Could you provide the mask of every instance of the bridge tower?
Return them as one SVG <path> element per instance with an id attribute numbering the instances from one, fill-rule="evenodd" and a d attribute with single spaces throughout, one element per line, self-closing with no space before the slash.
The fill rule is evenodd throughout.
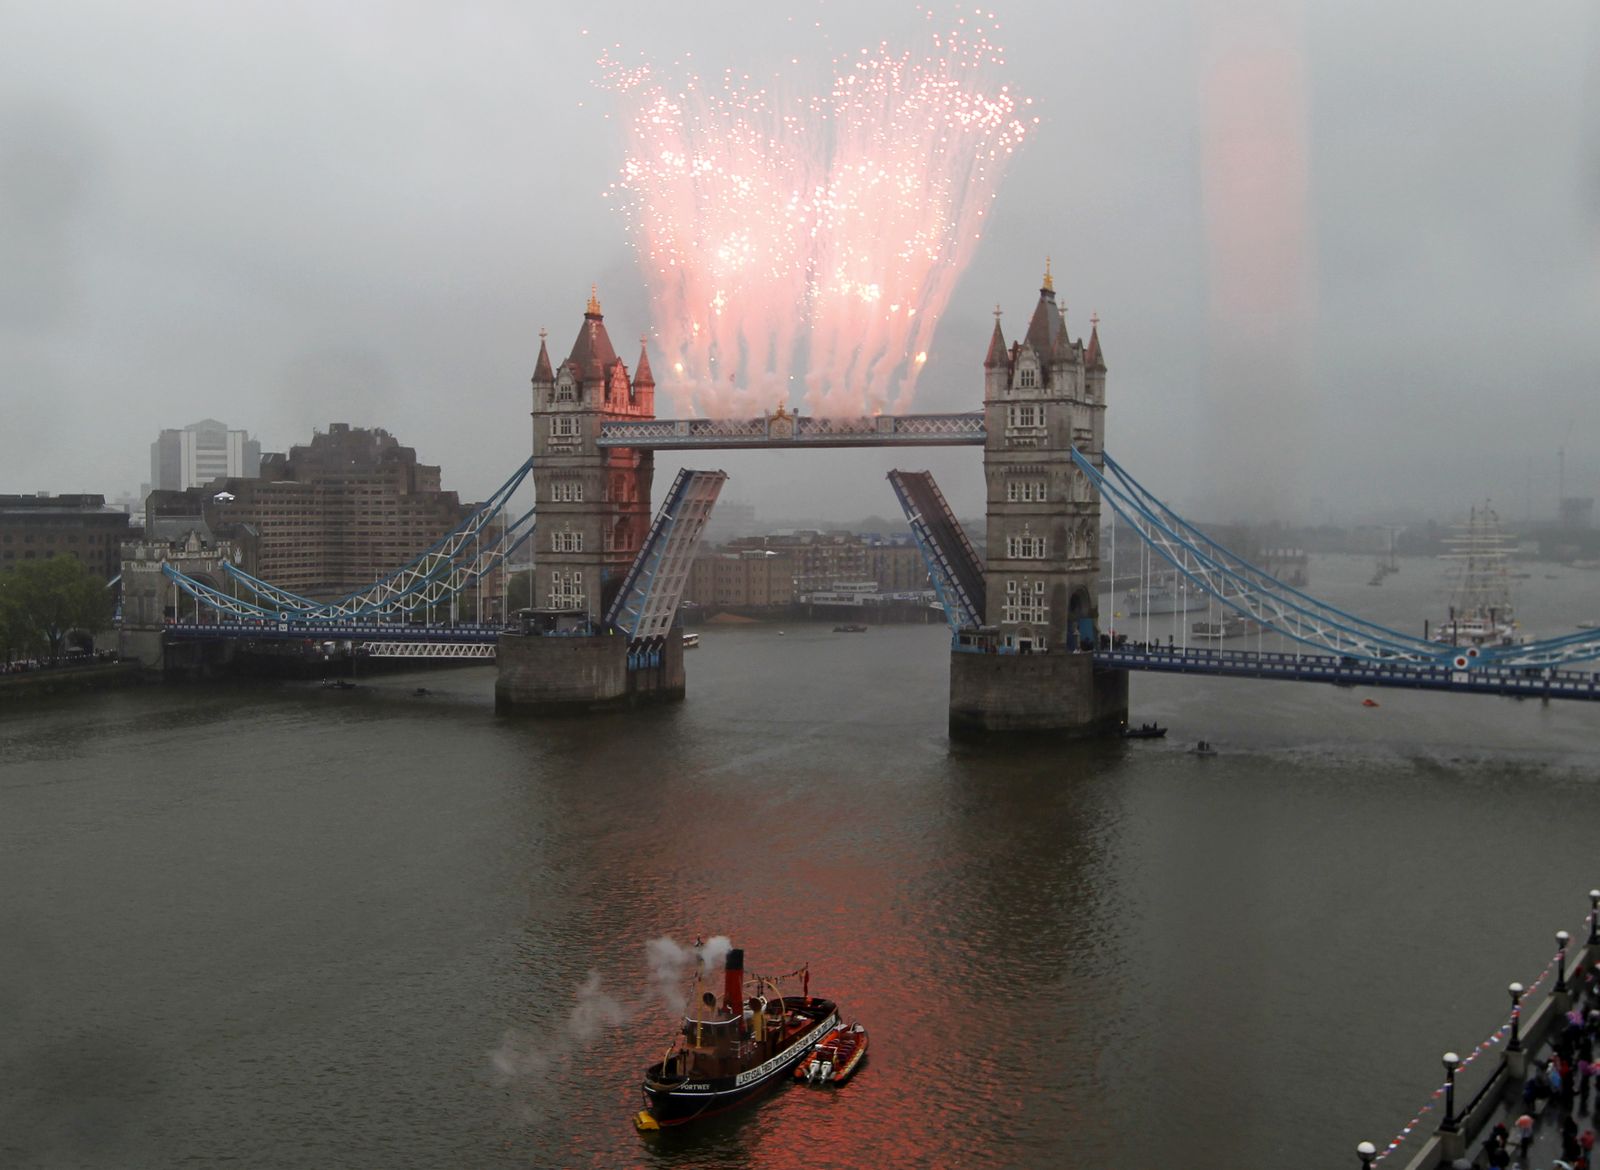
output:
<path id="1" fill-rule="evenodd" d="M 1074 446 L 1097 466 L 1103 454 L 1106 366 L 1095 320 L 1088 342 L 1071 340 L 1047 262 L 1038 300 L 1023 338 L 1007 347 L 998 311 L 985 363 L 984 415 L 987 435 L 984 452 L 987 509 L 984 628 L 960 638 L 952 656 L 950 723 L 952 734 L 1037 731 L 1079 735 L 1111 731 L 1126 720 L 1127 673 L 1094 669 L 1092 654 L 1098 639 L 1099 530 L 1100 504 L 1097 491 L 1070 457 Z"/>
<path id="2" fill-rule="evenodd" d="M 654 380 L 643 345 L 634 375 L 617 355 L 606 330 L 596 291 L 592 289 L 580 331 L 566 360 L 553 370 L 543 335 L 533 380 L 533 474 L 539 526 L 535 537 L 535 603 L 536 607 L 586 611 L 591 622 L 600 623 L 649 529 L 653 452 L 623 448 L 602 449 L 597 445 L 602 421 L 654 419 Z"/>
<path id="3" fill-rule="evenodd" d="M 596 290 L 592 288 L 580 330 L 567 359 L 553 368 L 543 332 L 532 384 L 532 444 L 537 526 L 534 542 L 534 602 L 520 634 L 502 635 L 497 648 L 496 710 L 550 711 L 585 710 L 635 702 L 646 688 L 652 698 L 681 698 L 684 692 L 681 647 L 674 638 L 654 676 L 646 679 L 628 667 L 628 640 L 604 628 L 604 619 L 651 527 L 652 451 L 598 446 L 602 422 L 654 419 L 654 380 L 642 342 L 638 364 L 632 377 L 608 336 Z"/>

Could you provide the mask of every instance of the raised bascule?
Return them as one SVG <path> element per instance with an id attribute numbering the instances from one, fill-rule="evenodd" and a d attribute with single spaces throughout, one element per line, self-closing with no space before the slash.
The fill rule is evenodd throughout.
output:
<path id="1" fill-rule="evenodd" d="M 665 450 L 982 446 L 986 496 L 986 557 L 980 556 L 928 471 L 895 470 L 888 477 L 923 555 L 951 631 L 949 724 L 952 735 L 1091 735 L 1115 732 L 1126 720 L 1130 670 L 1600 701 L 1600 674 L 1563 668 L 1600 658 L 1598 631 L 1501 646 L 1455 647 L 1380 626 L 1320 601 L 1229 551 L 1164 504 L 1105 451 L 1106 363 L 1095 319 L 1087 339 L 1071 339 L 1048 267 L 1023 335 L 1008 344 L 997 316 L 984 362 L 982 410 L 942 414 L 814 417 L 779 407 L 750 418 L 656 418 L 654 381 L 644 343 L 632 372 L 615 350 L 593 289 L 570 355 L 555 366 L 543 333 L 532 381 L 532 454 L 471 518 L 419 557 L 371 585 L 329 602 L 297 596 L 218 558 L 208 575 L 186 572 L 182 559 L 136 566 L 150 596 L 128 610 L 172 649 L 195 641 L 291 639 L 348 641 L 375 656 L 496 659 L 499 712 L 578 712 L 683 698 L 687 689 L 677 612 L 697 545 L 726 477 L 717 470 L 683 470 L 651 515 L 654 452 Z M 1188 593 L 1277 640 L 1252 651 L 1130 644 L 1098 613 L 1102 507 L 1113 509 L 1112 558 L 1119 536 L 1177 575 Z M 531 541 L 534 597 L 507 622 L 481 626 L 454 621 L 459 599 L 482 587 Z M 531 476 L 537 505 L 514 520 L 509 501 Z"/>

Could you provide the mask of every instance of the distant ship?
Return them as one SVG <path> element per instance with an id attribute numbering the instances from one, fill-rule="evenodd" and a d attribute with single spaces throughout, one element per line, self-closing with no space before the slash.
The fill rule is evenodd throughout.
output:
<path id="1" fill-rule="evenodd" d="M 1434 634 L 1434 640 L 1448 645 L 1471 646 L 1496 646 L 1513 644 L 1519 640 L 1510 593 L 1509 554 L 1512 540 L 1501 531 L 1497 514 L 1486 504 L 1471 509 L 1468 521 L 1443 540 L 1449 550 L 1441 557 L 1455 563 L 1455 583 L 1447 620 L 1441 623 Z"/>
<path id="2" fill-rule="evenodd" d="M 1181 613 L 1188 609 L 1203 610 L 1207 603 L 1197 589 L 1194 596 L 1190 596 L 1186 584 L 1167 577 L 1154 579 L 1147 590 L 1137 586 L 1128 589 L 1123 595 L 1123 611 L 1126 616 L 1137 617 Z"/>
<path id="3" fill-rule="evenodd" d="M 1261 627 L 1258 622 L 1239 615 L 1229 615 L 1222 621 L 1204 620 L 1194 622 L 1190 630 L 1195 638 L 1205 640 L 1216 640 L 1241 636 L 1260 631 Z"/>

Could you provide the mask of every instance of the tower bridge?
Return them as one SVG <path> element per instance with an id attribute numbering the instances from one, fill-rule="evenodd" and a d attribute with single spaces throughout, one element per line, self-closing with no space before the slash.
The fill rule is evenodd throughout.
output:
<path id="1" fill-rule="evenodd" d="M 220 560 L 203 574 L 186 572 L 184 563 L 140 564 L 134 578 L 150 589 L 171 588 L 174 619 L 164 626 L 169 643 L 230 639 L 342 639 L 390 656 L 495 657 L 497 710 L 542 712 L 583 710 L 684 696 L 682 639 L 674 622 L 694 553 L 727 475 L 717 470 L 683 470 L 652 513 L 655 451 L 972 446 L 983 448 L 987 558 L 980 557 L 928 471 L 895 470 L 889 477 L 942 603 L 952 636 L 949 707 L 951 733 L 1095 734 L 1115 730 L 1127 719 L 1129 671 L 1142 670 L 1600 701 L 1600 675 L 1570 668 L 1600 659 L 1600 631 L 1509 646 L 1448 647 L 1358 618 L 1295 588 L 1216 543 L 1157 498 L 1104 450 L 1107 366 L 1094 318 L 1088 339 L 1071 339 L 1048 269 L 1023 335 L 1007 343 L 998 311 L 983 365 L 982 409 L 955 413 L 819 418 L 780 407 L 745 418 L 656 418 L 650 361 L 643 343 L 633 371 L 617 356 L 593 291 L 569 356 L 553 363 L 543 331 L 532 381 L 532 455 L 472 518 L 413 561 L 373 584 L 332 602 L 298 597 Z M 1098 612 L 1102 507 L 1142 548 L 1224 612 L 1280 637 L 1274 650 L 1218 652 L 1130 645 Z M 533 550 L 533 603 L 507 628 L 489 629 L 433 620 L 530 542 Z M 510 522 L 509 500 L 526 477 L 534 483 L 537 508 Z M 160 612 L 160 602 L 147 598 L 129 612 Z M 179 595 L 193 601 L 190 617 L 179 621 Z"/>

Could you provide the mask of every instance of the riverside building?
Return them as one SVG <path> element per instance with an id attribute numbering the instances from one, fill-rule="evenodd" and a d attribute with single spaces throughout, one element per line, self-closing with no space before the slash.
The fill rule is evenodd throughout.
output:
<path id="1" fill-rule="evenodd" d="M 98 576 L 109 581 L 120 572 L 120 544 L 130 536 L 129 513 L 107 505 L 103 494 L 75 494 L 53 495 L 42 493 L 35 495 L 0 495 L 0 570 L 12 568 L 21 561 L 49 559 L 58 555 L 73 556 Z"/>
<path id="2" fill-rule="evenodd" d="M 415 452 L 386 431 L 335 423 L 306 444 L 262 456 L 259 478 L 225 478 L 182 493 L 152 492 L 147 502 L 150 529 L 156 531 L 159 520 L 185 511 L 202 518 L 210 532 L 228 531 L 230 526 L 245 525 L 256 536 L 256 575 L 283 589 L 317 599 L 331 599 L 376 581 L 420 554 L 467 518 L 475 508 L 461 503 L 456 492 L 442 490 L 440 467 L 419 463 Z M 485 597 L 499 596 L 499 579 L 484 582 Z"/>

